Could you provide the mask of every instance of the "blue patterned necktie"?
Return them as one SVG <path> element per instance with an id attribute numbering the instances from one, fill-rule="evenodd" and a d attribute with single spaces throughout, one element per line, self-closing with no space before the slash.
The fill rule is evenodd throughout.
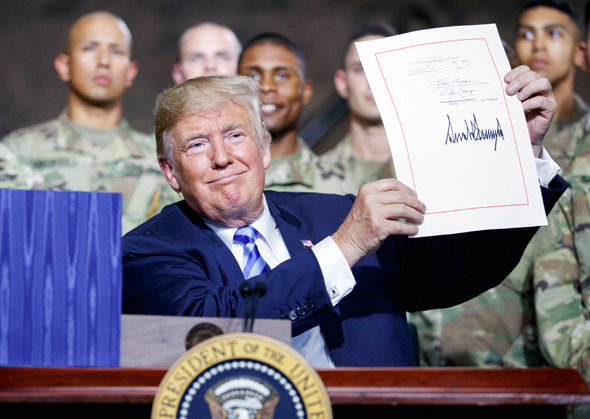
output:
<path id="1" fill-rule="evenodd" d="M 250 226 L 238 228 L 234 235 L 233 240 L 244 245 L 243 260 L 243 266 L 244 264 L 243 273 L 246 280 L 254 276 L 270 271 L 270 268 L 266 262 L 261 256 L 255 243 L 255 241 L 260 234 L 256 229 Z"/>

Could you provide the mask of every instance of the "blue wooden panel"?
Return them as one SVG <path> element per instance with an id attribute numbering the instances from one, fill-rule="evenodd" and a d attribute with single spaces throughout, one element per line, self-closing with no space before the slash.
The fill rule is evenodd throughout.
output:
<path id="1" fill-rule="evenodd" d="M 120 194 L 100 193 L 0 189 L 0 365 L 70 366 L 119 366 L 122 277 L 121 257 L 121 210 L 122 200 Z"/>

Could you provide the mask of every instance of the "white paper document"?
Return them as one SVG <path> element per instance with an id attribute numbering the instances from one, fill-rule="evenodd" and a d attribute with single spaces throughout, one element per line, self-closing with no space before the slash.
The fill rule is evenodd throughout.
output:
<path id="1" fill-rule="evenodd" d="M 356 44 L 367 77 L 386 129 L 398 179 L 415 190 L 427 209 L 424 221 L 415 237 L 421 237 L 490 229 L 547 225 L 534 159 L 522 104 L 515 96 L 510 97 L 505 92 L 504 76 L 511 70 L 495 25 L 478 25 L 425 30 Z"/>

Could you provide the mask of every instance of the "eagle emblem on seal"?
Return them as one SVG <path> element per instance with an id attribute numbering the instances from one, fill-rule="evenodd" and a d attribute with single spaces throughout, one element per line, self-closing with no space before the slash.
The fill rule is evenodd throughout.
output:
<path id="1" fill-rule="evenodd" d="M 279 395 L 272 385 L 255 377 L 243 375 L 239 375 L 219 382 L 205 393 L 204 399 L 208 406 L 211 414 L 211 419 L 273 419 L 276 407 L 280 399 Z"/>

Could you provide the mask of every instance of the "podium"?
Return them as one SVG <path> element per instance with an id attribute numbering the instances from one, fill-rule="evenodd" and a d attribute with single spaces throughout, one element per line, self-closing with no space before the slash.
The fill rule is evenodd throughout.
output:
<path id="1" fill-rule="evenodd" d="M 535 419 L 565 417 L 565 404 L 590 404 L 590 391 L 576 371 L 567 369 L 542 368 L 524 369 L 426 368 L 339 368 L 332 370 L 318 370 L 330 396 L 335 418 L 381 417 L 412 418 L 428 417 L 479 418 L 512 417 L 533 414 Z M 163 368 L 23 368 L 1 367 L 0 372 L 0 409 L 5 417 L 33 418 L 51 416 L 97 418 L 150 418 L 151 407 L 157 387 L 167 370 Z"/>

